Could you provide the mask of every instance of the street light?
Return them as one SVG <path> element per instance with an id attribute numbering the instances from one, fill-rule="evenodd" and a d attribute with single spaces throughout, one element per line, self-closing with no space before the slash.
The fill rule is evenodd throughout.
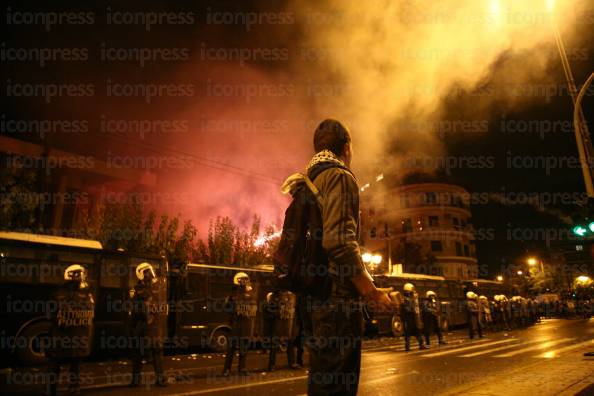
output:
<path id="1" fill-rule="evenodd" d="M 520 277 L 523 273 L 523 271 L 519 270 L 517 272 L 518 277 L 519 275 Z"/>
<path id="2" fill-rule="evenodd" d="M 497 281 L 502 282 L 503 280 L 503 276 L 501 275 L 499 275 L 496 277 Z"/>
<path id="3" fill-rule="evenodd" d="M 371 257 L 371 262 L 376 265 L 379 265 L 382 261 L 382 256 L 378 254 L 376 254 Z"/>
<path id="4" fill-rule="evenodd" d="M 373 255 L 370 253 L 363 253 L 362 256 L 362 261 L 365 263 L 370 263 L 372 261 Z"/>
<path id="5" fill-rule="evenodd" d="M 539 264 L 539 268 L 541 273 L 544 273 L 544 268 L 542 260 L 539 259 L 534 257 L 529 257 L 528 259 L 527 257 L 526 263 L 530 266 L 535 266 L 538 264 Z"/>

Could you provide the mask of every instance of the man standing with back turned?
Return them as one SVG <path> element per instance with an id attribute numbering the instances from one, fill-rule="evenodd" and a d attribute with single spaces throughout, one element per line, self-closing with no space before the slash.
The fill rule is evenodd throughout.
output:
<path id="1" fill-rule="evenodd" d="M 329 296 L 325 301 L 306 301 L 304 311 L 304 323 L 310 356 L 310 366 L 308 384 L 308 395 L 356 395 L 358 386 L 361 358 L 361 340 L 363 324 L 362 307 L 364 299 L 375 311 L 392 311 L 392 303 L 386 294 L 376 288 L 362 261 L 358 243 L 359 231 L 359 188 L 350 167 L 353 151 L 349 132 L 338 120 L 326 119 L 318 126 L 314 135 L 315 154 L 307 168 L 307 174 L 319 192 L 323 225 L 322 244 L 328 259 L 328 273 L 332 282 L 327 285 Z"/>

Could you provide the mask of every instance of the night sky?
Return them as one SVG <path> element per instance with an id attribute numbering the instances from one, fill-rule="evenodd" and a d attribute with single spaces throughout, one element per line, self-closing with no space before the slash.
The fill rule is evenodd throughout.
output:
<path id="1" fill-rule="evenodd" d="M 572 106 L 552 30 L 542 23 L 509 35 L 523 45 L 510 49 L 502 42 L 496 52 L 484 45 L 459 67 L 441 52 L 399 53 L 400 37 L 403 49 L 436 33 L 428 28 L 410 36 L 406 30 L 422 29 L 423 20 L 413 18 L 398 24 L 398 30 L 386 33 L 382 10 L 386 3 L 369 4 L 367 14 L 344 23 L 338 2 L 313 2 L 310 6 L 284 1 L 150 2 L 102 3 L 12 2 L 3 3 L 2 78 L 3 120 L 77 120 L 84 126 L 70 133 L 60 128 L 49 132 L 12 130 L 2 123 L 2 133 L 105 159 L 124 156 L 135 159 L 151 156 L 163 161 L 146 169 L 160 174 L 158 190 L 185 197 L 171 204 L 155 201 L 156 208 L 193 219 L 204 233 L 210 218 L 224 214 L 247 226 L 254 212 L 262 215 L 264 223 L 280 224 L 287 200 L 278 193 L 279 183 L 289 174 L 303 169 L 312 153 L 311 140 L 316 123 L 324 117 L 336 115 L 352 128 L 355 146 L 354 168 L 362 183 L 384 172 L 386 185 L 397 184 L 420 163 L 436 165 L 431 177 L 460 184 L 478 197 L 491 193 L 488 199 L 477 199 L 472 207 L 479 263 L 489 265 L 492 276 L 502 263 L 512 263 L 529 253 L 541 253 L 546 245 L 545 234 L 557 239 L 569 226 L 561 220 L 585 197 L 572 125 Z M 560 27 L 576 82 L 580 86 L 594 69 L 594 2 L 570 1 L 572 12 L 582 16 Z M 9 59 L 7 48 L 79 48 L 72 58 L 41 61 L 33 54 L 22 60 Z M 17 84 L 44 86 L 73 84 L 82 96 L 14 96 Z M 410 76 L 410 84 L 435 81 L 439 91 L 432 100 L 417 99 L 394 74 Z M 421 15 L 435 5 L 419 1 L 399 3 L 385 12 L 391 15 Z M 150 130 L 109 130 L 109 120 L 152 121 Z M 593 129 L 594 88 L 590 88 L 584 100 L 585 115 Z M 133 96 L 118 96 L 116 92 L 123 84 L 137 89 Z M 70 14 L 71 19 L 52 24 L 48 14 Z M 21 13 L 29 14 L 36 23 L 18 24 Z M 419 56 L 429 56 L 439 67 L 427 66 Z M 465 48 L 462 40 L 448 42 L 449 48 Z M 518 196 L 534 196 L 532 204 L 522 203 Z M 126 13 L 135 23 L 116 23 Z M 159 96 L 146 96 L 147 89 L 161 90 Z M 383 49 L 378 41 L 387 35 L 390 41 Z M 137 54 L 145 49 L 150 57 L 142 61 Z M 476 75 L 468 76 L 474 61 L 477 65 Z M 533 33 L 539 40 L 525 44 Z M 161 20 L 153 24 L 149 19 L 156 15 Z M 326 42 L 336 42 L 336 48 L 329 48 Z"/>

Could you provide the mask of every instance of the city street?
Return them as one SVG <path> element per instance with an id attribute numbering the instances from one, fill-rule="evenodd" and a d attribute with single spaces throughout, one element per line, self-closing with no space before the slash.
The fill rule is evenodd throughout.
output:
<path id="1" fill-rule="evenodd" d="M 361 382 L 358 395 L 430 395 L 434 394 L 461 395 L 523 395 L 538 388 L 539 395 L 575 394 L 594 382 L 594 357 L 584 357 L 585 352 L 594 351 L 594 320 L 562 319 L 547 319 L 532 327 L 508 332 L 490 333 L 483 339 L 469 341 L 464 330 L 448 333 L 448 345 L 421 351 L 414 349 L 407 353 L 403 351 L 403 341 L 387 338 L 366 341 L 364 345 Z M 150 389 L 151 394 L 180 395 L 218 394 L 223 395 L 298 395 L 306 393 L 306 370 L 287 370 L 284 355 L 279 354 L 279 369 L 272 373 L 265 372 L 266 356 L 261 352 L 251 352 L 248 357 L 249 377 L 239 377 L 234 374 L 227 378 L 221 376 L 222 354 L 201 354 L 167 357 L 165 361 L 170 384 L 166 389 L 144 385 L 133 390 L 128 387 L 130 364 L 125 361 L 106 363 L 88 363 L 83 366 L 83 393 L 87 395 L 128 395 L 132 392 L 144 392 Z M 152 375 L 145 375 L 145 381 L 152 383 Z M 581 394 L 594 394 L 591 388 Z M 145 374 L 153 367 L 145 365 Z M 39 393 L 39 388 L 30 392 Z"/>

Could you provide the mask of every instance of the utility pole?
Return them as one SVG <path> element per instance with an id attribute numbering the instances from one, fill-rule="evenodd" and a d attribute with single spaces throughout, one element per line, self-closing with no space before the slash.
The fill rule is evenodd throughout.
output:
<path id="1" fill-rule="evenodd" d="M 553 29 L 556 43 L 560 56 L 569 91 L 574 107 L 574 123 L 576 143 L 577 147 L 587 196 L 594 198 L 594 186 L 592 180 L 591 167 L 594 156 L 594 151 L 587 125 L 581 106 L 581 97 L 589 83 L 584 84 L 580 93 L 578 94 L 569 62 L 562 39 L 555 21 L 553 20 Z"/>

